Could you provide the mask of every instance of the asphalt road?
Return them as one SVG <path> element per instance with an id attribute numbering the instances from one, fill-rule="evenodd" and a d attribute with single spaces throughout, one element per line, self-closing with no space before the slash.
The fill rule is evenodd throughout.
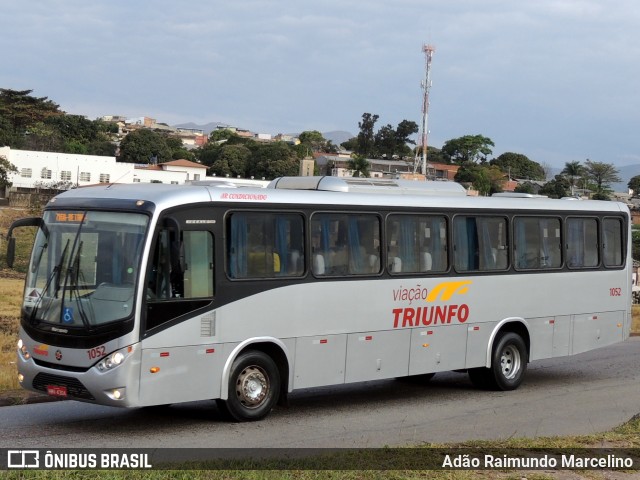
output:
<path id="1" fill-rule="evenodd" d="M 626 421 L 640 412 L 640 337 L 635 337 L 623 343 L 572 357 L 532 362 L 522 387 L 512 392 L 487 392 L 473 389 L 465 373 L 440 373 L 429 384 L 415 384 L 392 380 L 299 391 L 290 395 L 290 407 L 277 407 L 265 421 L 239 424 L 222 421 L 214 402 L 201 402 L 159 408 L 126 410 L 67 401 L 0 408 L 0 448 L 142 447 L 374 447 L 419 444 L 423 442 L 454 442 L 472 439 L 496 439 L 592 433 L 607 430 Z"/>

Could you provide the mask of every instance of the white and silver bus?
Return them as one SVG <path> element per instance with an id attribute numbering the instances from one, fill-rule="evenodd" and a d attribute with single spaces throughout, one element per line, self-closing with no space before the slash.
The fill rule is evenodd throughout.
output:
<path id="1" fill-rule="evenodd" d="M 18 377 L 23 388 L 63 397 L 113 406 L 134 407 L 216 399 L 222 411 L 237 421 L 262 419 L 291 391 L 312 387 L 411 376 L 429 379 L 436 371 L 467 370 L 472 383 L 482 388 L 512 390 L 521 384 L 529 361 L 571 355 L 626 340 L 631 324 L 630 214 L 626 206 L 617 202 L 555 200 L 530 196 L 468 197 L 461 186 L 447 182 L 370 181 L 327 177 L 276 178 L 267 188 L 232 188 L 228 185 L 111 185 L 75 189 L 57 196 L 45 206 L 43 217 L 18 220 L 9 230 L 8 261 L 13 261 L 13 229 L 27 225 L 39 226 L 26 278 L 18 350 Z"/>

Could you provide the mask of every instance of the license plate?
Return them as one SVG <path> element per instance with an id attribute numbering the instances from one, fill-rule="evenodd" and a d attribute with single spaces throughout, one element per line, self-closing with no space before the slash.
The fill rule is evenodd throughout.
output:
<path id="1" fill-rule="evenodd" d="M 60 397 L 67 397 L 67 388 L 66 386 L 62 386 L 48 385 L 47 388 L 47 394 L 51 396 Z"/>

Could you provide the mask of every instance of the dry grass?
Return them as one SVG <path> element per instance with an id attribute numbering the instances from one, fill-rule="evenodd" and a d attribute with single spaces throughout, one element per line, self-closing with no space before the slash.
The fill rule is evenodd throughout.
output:
<path id="1" fill-rule="evenodd" d="M 16 345 L 18 338 L 19 313 L 23 290 L 24 278 L 3 278 L 0 284 L 0 390 L 10 390 L 19 388 L 17 380 L 16 368 L 15 364 L 16 358 Z"/>
<path id="2" fill-rule="evenodd" d="M 39 212 L 31 212 L 25 209 L 7 208 L 0 208 L 0 391 L 19 389 L 15 364 L 16 346 L 18 338 L 19 314 L 23 295 L 24 279 L 24 272 L 28 262 L 36 228 L 22 228 L 15 231 L 17 243 L 16 248 L 15 271 L 4 268 L 6 264 L 6 234 L 9 227 L 14 220 L 32 215 L 38 216 Z"/>

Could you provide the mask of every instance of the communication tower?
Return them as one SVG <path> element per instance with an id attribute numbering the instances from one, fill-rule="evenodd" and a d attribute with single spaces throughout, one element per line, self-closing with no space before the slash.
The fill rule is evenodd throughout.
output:
<path id="1" fill-rule="evenodd" d="M 422 151 L 420 156 L 416 153 L 414 164 L 414 173 L 418 171 L 419 167 L 422 174 L 426 177 L 427 171 L 427 156 L 428 134 L 428 120 L 429 94 L 432 82 L 430 74 L 432 58 L 435 48 L 431 45 L 427 44 L 423 44 L 422 50 L 425 55 L 425 77 L 421 84 L 423 91 L 422 118 L 421 131 L 421 141 Z"/>

